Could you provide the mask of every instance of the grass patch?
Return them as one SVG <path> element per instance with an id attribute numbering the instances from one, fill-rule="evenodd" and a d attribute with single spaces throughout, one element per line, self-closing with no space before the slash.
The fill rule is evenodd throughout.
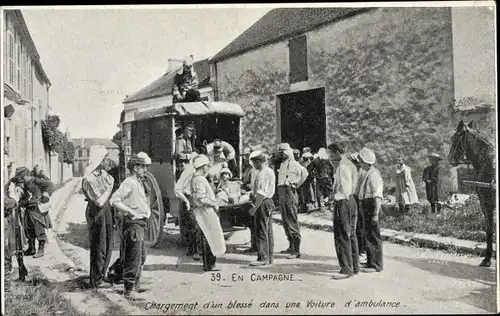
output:
<path id="1" fill-rule="evenodd" d="M 15 277 L 15 272 L 10 276 L 4 277 L 5 285 L 5 314 L 23 316 L 45 315 L 84 316 L 72 306 L 70 301 L 66 300 L 63 296 L 62 292 L 50 283 L 43 275 L 37 267 L 30 267 L 29 281 L 23 283 L 10 280 Z"/>
<path id="2" fill-rule="evenodd" d="M 384 205 L 380 219 L 381 227 L 398 231 L 438 235 L 444 237 L 450 237 L 480 242 L 486 242 L 486 237 L 484 223 L 484 218 L 477 196 L 473 195 L 464 205 L 454 209 L 442 208 L 440 215 L 430 213 L 430 206 L 427 204 L 416 206 L 407 213 L 402 214 L 396 205 Z"/>
<path id="3" fill-rule="evenodd" d="M 442 208 L 440 215 L 430 213 L 430 206 L 427 202 L 419 206 L 415 206 L 407 213 L 401 213 L 397 205 L 389 204 L 383 204 L 380 216 L 380 223 L 382 228 L 413 233 L 432 234 L 444 237 L 449 237 L 480 242 L 486 242 L 486 237 L 484 223 L 484 217 L 478 199 L 476 195 L 472 195 L 470 199 L 463 205 L 454 209 Z M 332 213 L 328 210 L 319 210 L 311 213 L 311 215 L 330 220 L 332 220 Z"/>

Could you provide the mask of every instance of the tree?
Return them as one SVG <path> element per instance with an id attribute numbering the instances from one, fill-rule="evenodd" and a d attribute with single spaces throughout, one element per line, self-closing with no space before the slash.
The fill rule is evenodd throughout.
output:
<path id="1" fill-rule="evenodd" d="M 60 118 L 56 115 L 49 115 L 46 120 L 42 120 L 42 137 L 45 149 L 49 150 L 49 151 L 58 153 L 62 161 L 68 163 L 72 163 L 74 158 L 74 153 L 75 149 L 73 143 L 68 140 L 65 134 L 58 129 L 60 124 Z"/>
<path id="2" fill-rule="evenodd" d="M 112 141 L 116 144 L 121 148 L 121 142 L 122 134 L 121 130 L 120 130 L 116 132 L 112 138 Z"/>
<path id="3" fill-rule="evenodd" d="M 72 141 L 66 140 L 63 150 L 63 162 L 70 164 L 72 164 L 74 159 L 75 153 L 75 147 Z"/>

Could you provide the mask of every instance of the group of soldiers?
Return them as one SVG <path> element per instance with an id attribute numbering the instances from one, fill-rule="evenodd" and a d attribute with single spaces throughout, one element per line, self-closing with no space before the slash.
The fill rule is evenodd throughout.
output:
<path id="1" fill-rule="evenodd" d="M 26 167 L 19 167 L 13 170 L 14 162 L 7 162 L 5 173 L 4 193 L 3 197 L 4 207 L 4 228 L 5 226 L 4 250 L 5 270 L 7 274 L 11 273 L 13 268 L 12 261 L 12 257 L 16 256 L 19 270 L 19 280 L 24 282 L 28 273 L 23 258 L 25 256 L 32 256 L 38 258 L 44 256 L 45 245 L 47 241 L 46 229 L 52 228 L 52 224 L 49 214 L 51 205 L 50 201 L 54 186 L 37 164 L 32 171 Z M 36 241 L 38 241 L 38 250 L 36 247 Z M 26 243 L 29 247 L 25 250 Z"/>

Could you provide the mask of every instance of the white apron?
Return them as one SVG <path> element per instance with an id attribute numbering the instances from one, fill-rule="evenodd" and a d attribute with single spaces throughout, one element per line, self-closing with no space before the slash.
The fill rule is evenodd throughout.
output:
<path id="1" fill-rule="evenodd" d="M 214 256 L 222 256 L 226 251 L 226 247 L 222 228 L 220 224 L 220 220 L 213 208 L 208 206 L 196 206 L 193 210 L 196 220 L 206 239 Z M 202 190 L 205 192 L 207 198 L 215 202 L 215 195 L 210 185 L 204 176 L 194 176 L 191 181 L 192 198 L 196 200 L 197 196 L 196 188 L 193 185 L 194 182 L 198 182 L 197 185 L 200 185 Z M 198 201 L 196 204 L 200 205 L 202 203 Z"/>

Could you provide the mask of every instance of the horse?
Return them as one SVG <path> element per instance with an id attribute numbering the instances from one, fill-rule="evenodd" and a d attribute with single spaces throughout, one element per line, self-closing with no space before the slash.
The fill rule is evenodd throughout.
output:
<path id="1" fill-rule="evenodd" d="M 452 138 L 452 143 L 448 157 L 448 160 L 452 166 L 456 166 L 466 161 L 471 163 L 475 171 L 476 177 L 476 181 L 490 184 L 490 187 L 478 187 L 476 190 L 485 220 L 486 236 L 486 242 L 487 246 L 484 258 L 479 266 L 484 267 L 490 267 L 493 250 L 494 213 L 496 209 L 496 182 L 495 147 L 486 137 L 475 130 L 475 122 L 471 121 L 467 126 L 463 121 L 460 121 Z"/>

